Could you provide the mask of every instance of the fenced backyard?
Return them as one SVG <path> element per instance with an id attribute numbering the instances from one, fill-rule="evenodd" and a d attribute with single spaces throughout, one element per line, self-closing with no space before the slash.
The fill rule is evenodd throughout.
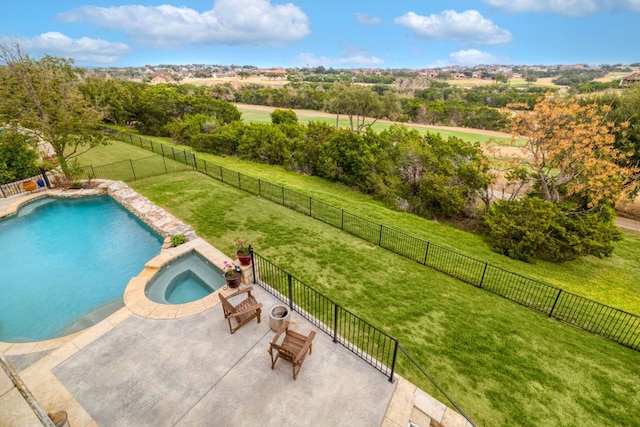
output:
<path id="1" fill-rule="evenodd" d="M 127 179 L 113 177 L 115 172 L 131 179 L 183 170 L 194 170 L 227 184 L 269 200 L 321 221 L 390 251 L 458 279 L 469 284 L 496 294 L 553 318 L 606 338 L 635 350 L 640 350 L 640 316 L 598 302 L 464 255 L 431 242 L 353 214 L 279 185 L 257 179 L 198 158 L 193 153 L 131 135 L 118 134 L 122 141 L 153 152 L 164 160 L 148 158 L 97 167 L 85 167 L 78 178 L 101 177 L 112 179 Z"/>
<path id="2" fill-rule="evenodd" d="M 483 425 L 535 425 L 535 420 L 550 420 L 553 425 L 565 425 L 553 414 L 568 413 L 566 406 L 549 404 L 546 416 L 537 419 L 538 409 L 530 410 L 529 403 L 537 405 L 552 397 L 556 399 L 568 393 L 563 384 L 586 388 L 578 397 L 571 395 L 573 416 L 584 421 L 594 414 L 601 422 L 611 416 L 620 425 L 628 425 L 623 415 L 602 410 L 613 400 L 633 409 L 635 398 L 615 395 L 602 397 L 612 380 L 619 387 L 630 387 L 637 370 L 632 368 L 637 353 L 549 321 L 538 314 L 547 306 L 556 316 L 565 312 L 589 315 L 584 301 L 574 301 L 573 307 L 563 300 L 565 292 L 548 295 L 542 292 L 558 288 L 544 286 L 535 290 L 529 289 L 527 277 L 516 275 L 509 281 L 500 275 L 511 273 L 465 255 L 460 261 L 438 245 L 343 210 L 278 185 L 251 177 L 199 158 L 188 152 L 142 139 L 142 146 L 164 156 L 149 156 L 128 153 L 133 148 L 123 147 L 132 160 L 85 168 L 79 178 L 102 178 L 140 180 L 140 189 L 191 223 L 199 224 L 198 218 L 215 216 L 224 223 L 223 216 L 232 206 L 218 206 L 220 197 L 238 200 L 226 226 L 232 229 L 239 213 L 251 211 L 253 205 L 263 207 L 250 218 L 258 235 L 265 232 L 256 221 L 257 216 L 271 224 L 271 209 L 288 219 L 274 229 L 299 221 L 319 239 L 329 233 L 335 238 L 350 241 L 359 249 L 366 246 L 338 230 L 343 230 L 391 250 L 382 252 L 367 243 L 366 248 L 378 252 L 377 262 L 392 265 L 397 261 L 405 266 L 401 271 L 412 272 L 408 282 L 400 286 L 386 274 L 369 284 L 364 270 L 354 281 L 353 289 L 333 280 L 317 282 L 322 294 L 275 265 L 270 282 L 288 306 L 290 282 L 296 309 L 307 318 L 322 319 L 323 331 L 330 335 L 338 329 L 338 338 L 351 344 L 354 354 L 373 354 L 367 362 L 388 377 L 390 368 L 446 402 L 434 389 L 444 393 L 433 380 L 431 388 L 424 379 L 431 380 L 427 371 L 463 402 L 470 414 Z M 422 265 L 460 263 L 461 274 L 475 286 L 467 286 Z M 310 283 L 316 283 L 303 262 L 294 262 L 290 267 L 286 257 L 279 260 Z M 192 173 L 146 181 L 140 178 L 196 170 L 217 179 L 201 181 Z M 497 299 L 482 291 L 495 282 L 505 289 L 491 289 L 492 293 L 514 293 L 509 299 Z M 591 375 L 591 365 L 607 370 L 603 380 L 584 378 L 580 372 Z M 399 337 L 395 363 L 389 364 L 388 341 Z M 581 405 L 586 396 L 593 396 L 594 386 L 600 405 L 595 409 Z M 508 301 L 522 299 L 522 307 L 534 301 L 543 303 L 534 310 L 524 310 Z M 343 316 L 335 314 L 334 300 L 349 308 Z M 209 219 L 199 223 L 204 228 L 215 226 Z M 395 257 L 393 253 L 407 254 L 405 262 Z M 524 397 L 512 403 L 513 397 L 526 390 Z M 323 254 L 334 246 L 328 245 L 314 255 Z M 235 189 L 253 189 L 243 196 Z M 566 370 L 568 375 L 556 379 L 556 374 Z M 356 267 L 368 261 L 362 259 L 351 265 Z M 259 199 L 248 196 L 259 192 L 263 196 Z M 364 293 L 355 300 L 352 292 L 364 292 Z M 531 389 L 530 384 L 542 385 L 542 389 Z M 505 416 L 511 421 L 507 424 L 500 424 Z M 288 214 L 276 205 L 289 207 Z M 577 361 L 586 357 L 590 361 L 583 364 Z M 278 202 L 270 208 L 266 200 Z M 205 234 L 215 240 L 215 232 Z M 345 274 L 336 266 L 335 274 Z M 485 382 L 489 377 L 496 388 Z M 306 218 L 296 215 L 293 211 L 305 214 Z M 291 230 L 296 236 L 303 230 Z M 622 319 L 616 327 L 624 328 Z M 576 373 L 581 380 L 574 384 Z M 524 413 L 529 421 L 521 421 Z M 231 184 L 227 189 L 220 182 Z M 270 244 L 279 244 L 270 237 Z"/>
<path id="3" fill-rule="evenodd" d="M 640 350 L 640 316 L 592 300 L 470 257 L 431 242 L 353 214 L 344 210 L 281 186 L 257 179 L 198 158 L 192 152 L 179 149 L 128 134 L 118 134 L 116 138 L 154 153 L 150 156 L 134 160 L 128 160 L 100 166 L 87 166 L 79 170 L 75 179 L 86 179 L 99 178 L 129 181 L 141 179 L 157 175 L 188 170 L 197 171 L 222 182 L 279 204 L 323 222 L 404 257 L 439 271 L 469 284 L 496 294 L 553 318 L 606 338 L 635 350 Z M 15 193 L 22 191 L 20 183 L 12 183 L 4 185 Z"/>

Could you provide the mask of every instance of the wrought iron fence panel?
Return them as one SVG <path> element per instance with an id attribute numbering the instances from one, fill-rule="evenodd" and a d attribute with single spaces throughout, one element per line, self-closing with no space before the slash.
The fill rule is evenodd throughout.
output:
<path id="1" fill-rule="evenodd" d="M 343 210 L 323 202 L 311 199 L 311 207 L 312 217 L 335 227 L 340 228 L 342 227 L 342 222 Z"/>
<path id="2" fill-rule="evenodd" d="M 311 198 L 300 193 L 284 188 L 284 206 L 303 214 L 311 216 Z"/>
<path id="3" fill-rule="evenodd" d="M 360 217 L 344 211 L 343 215 L 342 226 L 342 230 L 368 241 L 377 245 L 380 240 L 380 234 L 381 226 L 372 221 Z"/>
<path id="4" fill-rule="evenodd" d="M 636 350 L 640 349 L 640 318 L 634 315 L 615 308 L 606 306 L 583 297 L 563 291 L 559 297 L 558 301 L 551 315 L 557 319 L 605 337 Z"/>
<path id="5" fill-rule="evenodd" d="M 283 187 L 269 183 L 270 182 L 260 181 L 260 196 L 274 202 L 279 204 L 283 204 L 284 196 Z"/>
<path id="6" fill-rule="evenodd" d="M 428 248 L 428 242 L 422 239 L 412 236 L 400 231 L 383 226 L 380 241 L 380 246 L 402 256 L 424 264 L 426 255 Z"/>
<path id="7" fill-rule="evenodd" d="M 254 252 L 253 257 L 255 276 L 255 282 L 282 301 L 286 303 L 294 310 L 321 330 L 333 338 L 334 342 L 339 343 L 381 372 L 392 379 L 396 352 L 397 340 L 337 304 L 325 296 Z"/>
<path id="8" fill-rule="evenodd" d="M 259 195 L 260 189 L 260 180 L 240 173 L 240 186 L 239 188 L 250 193 L 255 195 Z"/>
<path id="9" fill-rule="evenodd" d="M 467 283 L 477 286 L 481 283 L 482 274 L 486 264 L 482 262 L 458 253 L 446 248 L 431 243 L 428 248 L 426 259 L 426 265 L 430 266 L 453 277 L 457 278 Z"/>
<path id="10" fill-rule="evenodd" d="M 531 308 L 549 315 L 559 291 L 559 289 L 548 285 L 513 273 L 488 264 L 483 277 L 482 288 Z"/>

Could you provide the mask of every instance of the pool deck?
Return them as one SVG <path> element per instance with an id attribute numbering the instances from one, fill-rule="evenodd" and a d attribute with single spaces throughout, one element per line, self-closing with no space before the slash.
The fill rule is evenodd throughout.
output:
<path id="1" fill-rule="evenodd" d="M 162 264 L 186 251 L 196 249 L 217 264 L 227 257 L 197 237 L 181 247 L 163 250 L 159 256 L 149 261 L 140 275 L 130 281 L 125 292 L 125 306 L 97 324 L 83 331 L 54 340 L 29 343 L 0 343 L 0 351 L 13 367 L 44 412 L 66 411 L 71 426 L 307 426 L 317 425 L 405 427 L 410 420 L 420 427 L 435 425 L 449 427 L 470 425 L 464 419 L 418 388 L 396 375 L 392 381 L 296 313 L 291 314 L 291 328 L 301 333 L 316 331 L 312 354 L 307 357 L 297 380 L 292 377 L 291 364 L 282 360 L 271 370 L 268 349 L 275 332 L 269 328 L 269 310 L 278 300 L 257 284 L 251 285 L 257 300 L 263 304 L 262 323 L 253 321 L 231 335 L 219 303 L 218 292 L 229 294 L 234 291 L 225 287 L 199 301 L 177 305 L 164 305 L 151 302 L 144 295 L 144 284 Z M 16 427 L 42 425 L 13 382 L 0 371 L 0 425 Z M 0 217 L 26 198 L 0 199 Z M 33 193 L 28 199 L 41 196 Z"/>

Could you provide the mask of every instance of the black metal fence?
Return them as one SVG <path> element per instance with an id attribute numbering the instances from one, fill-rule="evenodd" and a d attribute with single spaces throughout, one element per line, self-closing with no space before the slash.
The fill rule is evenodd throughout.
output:
<path id="1" fill-rule="evenodd" d="M 20 171 L 16 174 L 16 179 L 7 180 L 0 183 L 0 197 L 5 198 L 22 193 L 28 192 L 39 188 L 50 187 L 50 180 L 52 177 L 53 172 L 48 172 L 41 168 L 31 168 L 31 169 Z"/>
<path id="2" fill-rule="evenodd" d="M 182 165 L 186 169 L 191 168 L 237 188 L 262 197 L 319 220 L 388 250 L 475 286 L 481 288 L 557 319 L 614 341 L 635 350 L 640 350 L 640 316 L 585 298 L 533 279 L 500 268 L 406 233 L 366 219 L 281 186 L 247 176 L 243 174 L 197 158 L 193 153 L 121 133 L 120 138 L 124 141 L 144 148 Z"/>
<path id="3" fill-rule="evenodd" d="M 255 252 L 251 248 L 254 282 L 288 305 L 291 310 L 296 312 L 331 337 L 334 343 L 339 343 L 386 376 L 392 381 L 398 356 L 402 353 L 412 365 L 420 371 L 424 378 L 430 381 L 449 403 L 468 421 L 470 425 L 475 427 L 474 423 L 465 413 L 426 372 L 412 356 L 401 346 L 397 340 L 339 305 L 330 299 L 277 266 Z"/>

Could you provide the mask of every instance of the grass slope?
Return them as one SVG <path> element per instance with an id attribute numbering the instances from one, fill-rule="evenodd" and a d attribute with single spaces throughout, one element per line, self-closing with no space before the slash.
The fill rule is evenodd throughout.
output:
<path id="1" fill-rule="evenodd" d="M 541 426 L 637 425 L 640 411 L 640 353 L 553 320 L 533 311 L 404 259 L 322 223 L 194 172 L 184 172 L 132 182 L 131 186 L 194 227 L 198 234 L 228 254 L 233 254 L 233 239 L 242 237 L 253 243 L 257 251 L 355 313 L 395 337 L 480 426 Z M 389 211 L 363 196 L 350 194 L 347 190 L 304 177 L 291 176 L 290 186 L 309 185 L 318 196 L 388 223 L 395 218 L 399 228 L 414 226 L 413 232 L 439 236 L 458 248 L 474 249 L 475 238 L 441 225 L 413 218 L 409 215 Z M 404 357 L 400 357 L 399 373 L 438 397 L 430 385 L 412 370 Z M 284 180 L 289 176 L 284 170 L 272 169 L 271 181 Z M 245 165 L 245 171 L 256 173 L 258 166 Z"/>
<path id="2" fill-rule="evenodd" d="M 444 224 L 389 209 L 381 203 L 345 187 L 319 179 L 288 171 L 283 168 L 243 161 L 232 157 L 221 157 L 199 152 L 198 157 L 233 170 L 240 171 L 247 175 L 280 185 L 379 223 L 392 227 L 472 257 L 594 300 L 636 314 L 640 314 L 640 265 L 637 261 L 640 257 L 640 234 L 627 232 L 623 241 L 617 243 L 613 254 L 610 258 L 585 257 L 561 264 L 541 261 L 531 264 L 513 260 L 492 251 L 481 236 L 460 230 Z M 110 149 L 121 153 L 121 159 L 125 159 L 132 151 L 139 151 L 141 156 L 148 152 L 116 141 Z M 102 164 L 98 157 L 82 158 L 84 164 Z M 182 149 L 186 147 L 171 143 L 167 138 L 152 138 L 152 139 Z"/>

